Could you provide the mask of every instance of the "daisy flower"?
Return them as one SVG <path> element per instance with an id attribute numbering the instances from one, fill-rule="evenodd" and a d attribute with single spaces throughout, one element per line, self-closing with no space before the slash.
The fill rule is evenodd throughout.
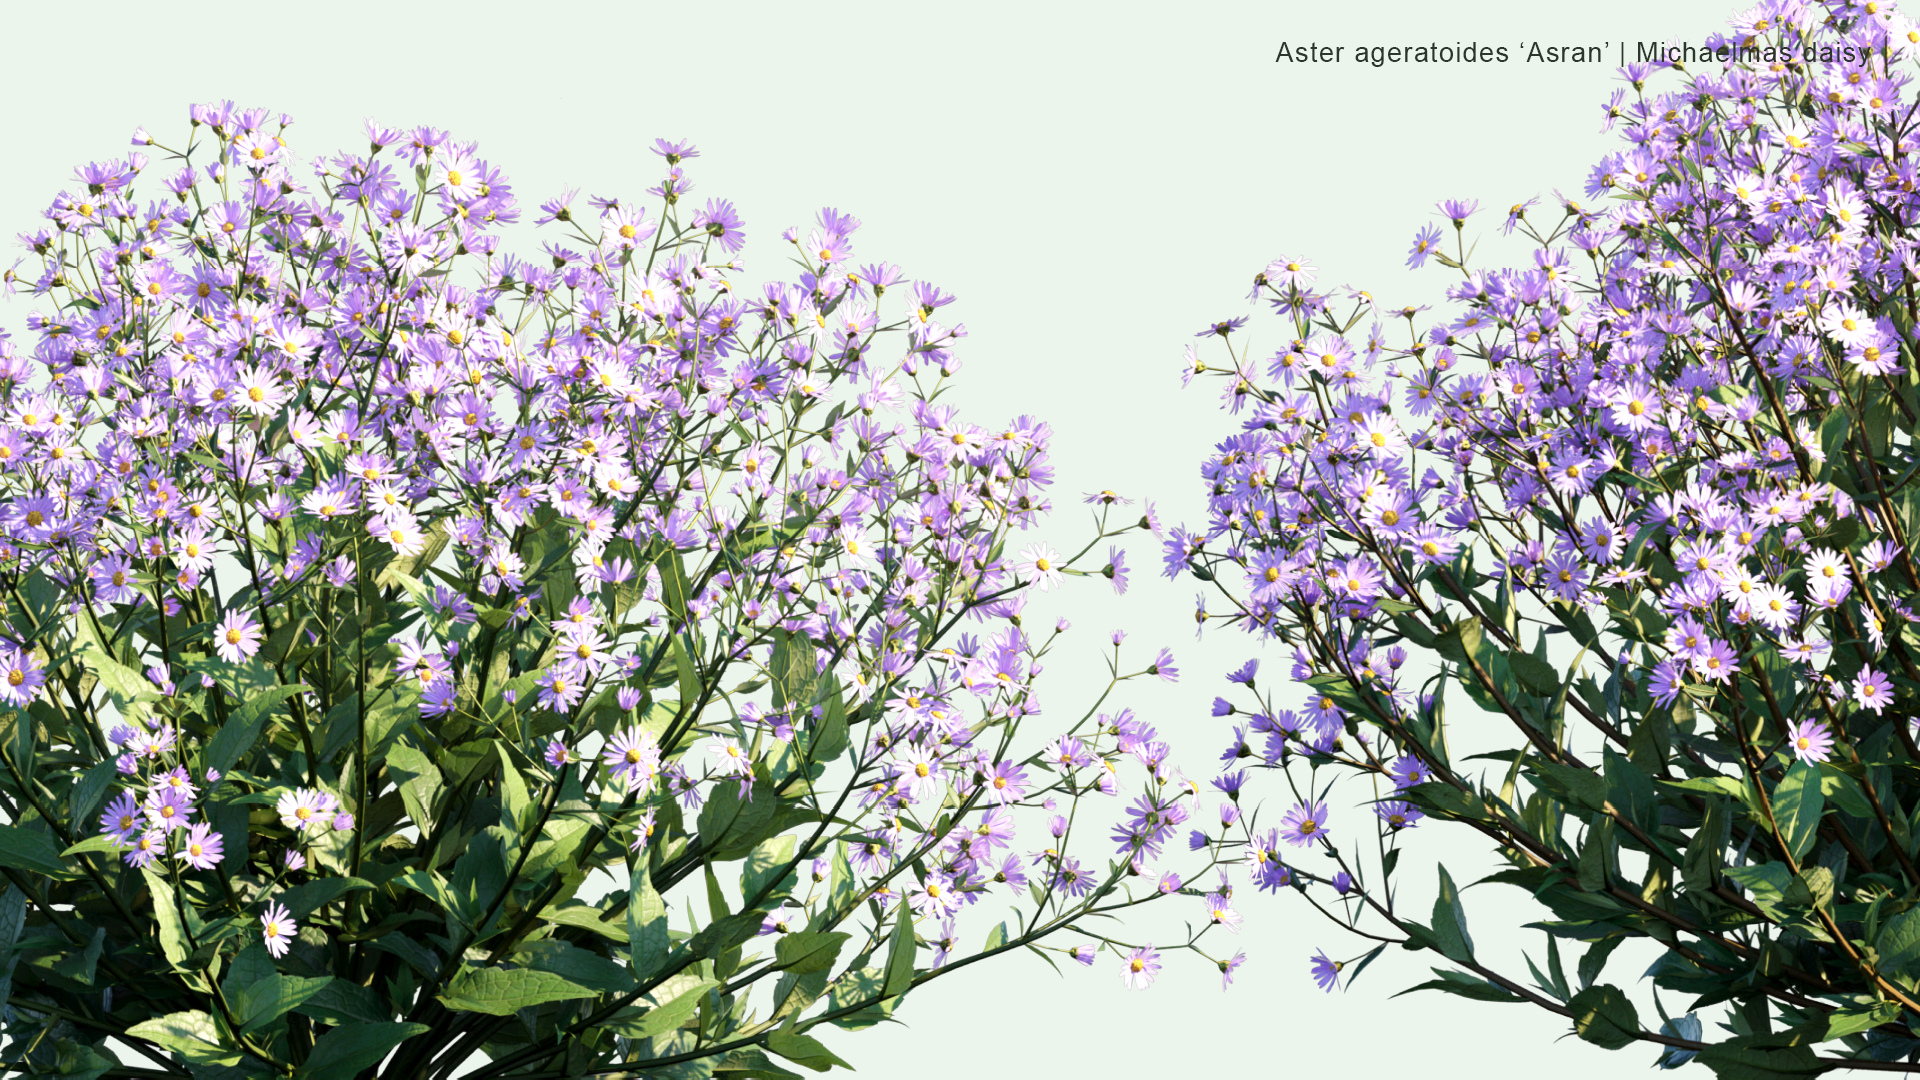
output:
<path id="1" fill-rule="evenodd" d="M 1828 759 L 1833 743 L 1833 736 L 1824 723 L 1810 719 L 1798 723 L 1790 730 L 1789 747 L 1800 761 L 1814 763 L 1824 762 Z"/>
<path id="2" fill-rule="evenodd" d="M 277 901 L 270 901 L 261 919 L 263 927 L 263 941 L 270 954 L 276 959 L 285 955 L 289 949 L 289 943 L 297 935 L 298 925 L 285 907 Z"/>
<path id="3" fill-rule="evenodd" d="M 1036 544 L 1021 551 L 1014 565 L 1014 569 L 1018 577 L 1045 593 L 1063 582 L 1063 576 L 1059 568 L 1059 554 L 1045 544 Z"/>
<path id="4" fill-rule="evenodd" d="M 223 856 L 223 838 L 203 822 L 191 826 L 185 840 L 176 856 L 195 869 L 202 870 L 211 869 L 220 862 Z"/>
<path id="5" fill-rule="evenodd" d="M 276 806 L 283 826 L 298 832 L 316 826 L 325 824 L 333 817 L 335 810 L 335 800 L 331 795 L 311 789 L 300 789 L 283 793 Z"/>
<path id="6" fill-rule="evenodd" d="M 629 788 L 649 786 L 660 768 L 660 751 L 656 737 L 652 733 L 630 729 L 616 735 L 609 742 L 603 755 L 603 761 L 609 768 L 611 777 L 619 779 Z"/>
<path id="7" fill-rule="evenodd" d="M 1121 978 L 1124 986 L 1130 990 L 1143 990 L 1150 987 L 1161 967 L 1160 956 L 1150 944 L 1133 949 L 1124 959 L 1124 966 Z"/>
<path id="8" fill-rule="evenodd" d="M 257 652 L 263 636 L 261 629 L 246 612 L 228 611 L 215 629 L 215 645 L 217 654 L 228 663 L 240 664 Z"/>

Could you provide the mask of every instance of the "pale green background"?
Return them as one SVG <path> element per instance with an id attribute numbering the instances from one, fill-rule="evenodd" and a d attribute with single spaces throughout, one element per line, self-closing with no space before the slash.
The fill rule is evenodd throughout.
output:
<path id="1" fill-rule="evenodd" d="M 1592 8 L 1535 3 L 827 5 L 358 4 L 6 5 L 8 108 L 0 112 L 0 235 L 25 231 L 78 162 L 123 154 L 136 124 L 178 141 L 188 103 L 226 98 L 293 114 L 290 143 L 304 157 L 362 145 L 360 121 L 445 126 L 508 171 L 528 212 L 563 186 L 634 199 L 659 178 L 653 136 L 695 140 L 694 197 L 731 197 L 747 219 L 751 280 L 783 272 L 776 232 L 830 204 L 864 219 L 856 256 L 893 261 L 960 296 L 949 312 L 969 328 L 957 399 L 983 423 L 1030 411 L 1053 422 L 1063 509 L 1043 534 L 1061 548 L 1084 536 L 1076 496 L 1105 487 L 1157 499 L 1168 520 L 1200 521 L 1197 461 L 1228 428 L 1211 386 L 1180 393 L 1178 357 L 1196 328 L 1244 310 L 1250 276 L 1278 254 L 1311 256 L 1326 284 L 1362 286 L 1390 305 L 1435 300 L 1445 271 L 1403 272 L 1409 239 L 1440 197 L 1478 197 L 1490 208 L 1475 224 L 1490 236 L 1504 206 L 1557 187 L 1574 193 L 1609 140 L 1598 134 L 1599 103 L 1616 83 L 1611 66 L 1527 67 L 1516 59 L 1521 42 L 1702 37 L 1735 10 L 1724 0 L 1635 0 Z M 819 1032 L 867 1075 L 1152 1077 L 1192 1069 L 1234 1075 L 1276 1069 L 1351 1076 L 1486 1075 L 1535 1064 L 1565 1077 L 1637 1074 L 1655 1055 L 1643 1046 L 1612 1055 L 1569 1037 L 1561 1020 L 1532 1008 L 1388 995 L 1425 976 L 1425 957 L 1392 950 L 1349 994 L 1320 995 L 1306 975 L 1311 951 L 1359 952 L 1295 897 L 1254 896 L 1240 894 L 1250 961 L 1225 996 L 1214 971 L 1177 956 L 1152 992 L 1125 993 L 1112 963 L 1060 977 L 1031 957 L 1005 958 L 915 992 L 899 1025 L 860 1034 Z M 1146 570 L 1125 602 L 1110 605 L 1089 582 L 1074 600 L 1084 659 L 1050 665 L 1048 702 L 1067 713 L 1100 634 L 1125 625 L 1142 645 L 1172 644 L 1187 675 L 1178 687 L 1142 687 L 1129 699 L 1172 737 L 1190 772 L 1209 776 L 1226 731 L 1206 713 L 1223 673 L 1259 650 L 1235 632 L 1192 641 L 1192 585 L 1156 578 L 1157 550 L 1136 542 L 1132 560 Z M 1475 40 L 1516 50 L 1510 64 L 1438 67 L 1275 66 L 1280 40 L 1356 46 Z M 1542 916 L 1515 890 L 1469 890 L 1470 927 L 1503 972 L 1524 976 L 1517 949 L 1541 944 L 1517 924 Z M 1472 839 L 1422 830 L 1463 880 L 1492 867 Z M 1412 858 L 1404 898 L 1423 919 L 1432 873 Z M 1366 826 L 1353 796 L 1336 802 L 1334 826 L 1350 837 Z M 1608 977 L 1630 985 L 1649 956 L 1622 949 Z M 0 306 L 0 320 L 19 335 L 30 299 Z"/>

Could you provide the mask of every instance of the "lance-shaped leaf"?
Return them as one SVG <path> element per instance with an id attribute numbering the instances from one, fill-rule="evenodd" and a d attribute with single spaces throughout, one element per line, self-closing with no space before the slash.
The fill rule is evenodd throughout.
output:
<path id="1" fill-rule="evenodd" d="M 1467 930 L 1466 917 L 1456 886 L 1442 865 L 1439 869 L 1439 890 L 1434 903 L 1432 932 L 1439 951 L 1449 959 L 1466 964 L 1472 960 L 1474 947 Z"/>
<path id="2" fill-rule="evenodd" d="M 1795 860 L 1802 859 L 1811 848 L 1824 806 L 1820 772 L 1813 766 L 1803 761 L 1795 764 L 1777 786 L 1772 794 L 1772 807 L 1781 842 Z"/>

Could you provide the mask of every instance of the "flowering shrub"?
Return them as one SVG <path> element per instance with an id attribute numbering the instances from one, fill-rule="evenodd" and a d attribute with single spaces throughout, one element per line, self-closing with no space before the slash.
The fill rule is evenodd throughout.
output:
<path id="1" fill-rule="evenodd" d="M 1302 888 L 1324 882 L 1337 920 L 1450 962 L 1427 987 L 1486 1001 L 1526 1001 L 1568 1018 L 1580 1037 L 1606 1047 L 1659 1043 L 1663 1067 L 1697 1058 L 1725 1077 L 1808 1075 L 1837 1067 L 1902 1070 L 1920 1054 L 1920 852 L 1914 834 L 1920 807 L 1920 624 L 1916 259 L 1920 214 L 1910 82 L 1920 28 L 1883 2 L 1768 0 L 1706 44 L 1714 59 L 1626 67 L 1604 117 L 1626 140 L 1591 172 L 1583 198 L 1514 205 L 1502 226 L 1532 248 L 1522 265 L 1488 272 L 1466 265 L 1473 201 L 1444 201 L 1408 257 L 1458 271 L 1444 319 L 1321 291 L 1306 259 L 1280 258 L 1254 280 L 1282 325 L 1278 350 L 1252 344 L 1245 317 L 1213 324 L 1186 358 L 1187 376 L 1219 376 L 1238 426 L 1203 466 L 1211 507 L 1205 531 L 1169 534 L 1165 569 L 1214 583 L 1198 614 L 1292 646 L 1294 689 L 1280 691 L 1249 663 L 1214 709 L 1237 724 L 1222 788 L 1245 800 L 1262 769 L 1289 783 L 1284 820 L 1262 835 L 1247 813 L 1237 840 L 1271 851 L 1279 840 L 1326 854 L 1331 872 L 1265 870 Z M 1475 950 L 1457 888 L 1443 867 L 1430 920 L 1394 904 L 1399 835 L 1433 817 L 1479 830 L 1511 865 L 1489 879 L 1523 887 L 1547 908 L 1545 952 L 1526 980 L 1493 970 Z M 1505 725 L 1491 778 L 1450 752 L 1445 699 L 1453 687 Z M 1665 948 L 1650 970 L 1658 1024 L 1604 977 L 1609 953 L 1633 937 Z M 1349 960 L 1318 954 L 1312 974 L 1328 990 L 1378 956 L 1384 944 Z M 1323 793 L 1337 776 L 1359 781 L 1368 812 L 1342 821 Z M 1700 1011 L 1725 1004 L 1723 1035 L 1707 1036 Z M 1560 957 L 1584 948 L 1572 980 Z M 1692 998 L 1670 1014 L 1660 992 Z"/>
<path id="2" fill-rule="evenodd" d="M 830 209 L 792 242 L 797 281 L 739 285 L 744 224 L 732 203 L 688 198 L 690 146 L 662 141 L 654 207 L 597 197 L 583 216 L 570 192 L 539 207 L 555 234 L 534 262 L 500 251 L 500 230 L 522 214 L 505 174 L 441 130 L 368 127 L 369 151 L 326 158 L 303 184 L 280 120 L 227 104 L 193 108 L 189 142 L 175 149 L 140 131 L 131 157 L 87 165 L 25 241 L 36 260 L 6 278 L 35 297 L 29 348 L 0 338 L 0 579 L 7 585 L 0 659 L 0 911 L 7 1064 L 38 1075 L 379 1076 L 792 1075 L 777 1059 L 823 1071 L 841 1060 L 807 1031 L 823 1022 L 854 1030 L 886 1020 L 913 986 L 1016 948 L 1091 962 L 1104 950 L 1130 986 L 1150 982 L 1161 954 L 1084 922 L 1181 887 L 1152 866 L 1197 793 L 1170 766 L 1166 743 L 1130 713 L 1087 715 L 1036 733 L 1034 681 L 1057 634 L 1022 625 L 1026 601 L 1078 574 L 1126 582 L 1117 553 L 1102 572 L 1016 536 L 1049 509 L 1048 426 L 1030 417 L 983 429 L 935 402 L 964 329 L 940 321 L 951 296 L 889 264 L 851 261 L 856 219 Z M 1105 858 L 1083 794 L 1136 791 Z M 1013 907 L 972 949 L 959 942 L 963 911 Z M 1028 813 L 1052 815 L 1046 838 L 1021 847 L 1015 829 Z M 1118 497 L 1092 496 L 1100 538 L 1136 527 L 1105 525 Z M 147 1060 L 117 1064 L 108 1037 Z"/>

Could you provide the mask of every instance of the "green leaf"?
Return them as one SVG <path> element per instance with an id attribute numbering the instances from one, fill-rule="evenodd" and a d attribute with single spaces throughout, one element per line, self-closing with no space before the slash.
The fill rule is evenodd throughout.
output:
<path id="1" fill-rule="evenodd" d="M 236 1018 L 241 1022 L 241 1034 L 249 1034 L 277 1020 L 320 992 L 335 980 L 330 976 L 309 978 L 276 974 L 244 987 L 230 1003 Z"/>
<path id="2" fill-rule="evenodd" d="M 702 686 L 698 665 L 693 656 L 688 643 L 690 637 L 686 634 L 674 634 L 672 641 L 672 648 L 681 699 L 689 709 L 695 707 L 702 695 Z"/>
<path id="3" fill-rule="evenodd" d="M 1513 671 L 1527 690 L 1538 696 L 1551 699 L 1561 692 L 1561 680 L 1549 663 L 1531 654 L 1516 650 L 1505 654 Z"/>
<path id="4" fill-rule="evenodd" d="M 81 649 L 82 662 L 86 668 L 98 677 L 100 685 L 121 705 L 137 701 L 159 701 L 160 695 L 152 682 L 139 672 L 113 659 L 99 643 L 92 631 L 91 621 L 81 618 L 78 622 L 87 641 Z"/>
<path id="5" fill-rule="evenodd" d="M 624 945 L 629 943 L 631 938 L 629 927 L 625 921 L 617 923 L 605 921 L 602 917 L 605 913 L 595 906 L 578 904 L 568 907 L 545 909 L 539 917 L 546 922 L 585 929 L 608 939 Z M 628 911 L 633 912 L 633 904 L 628 904 Z"/>
<path id="6" fill-rule="evenodd" d="M 1895 1021 L 1899 1018 L 1901 1008 L 1896 1002 L 1882 1001 L 1866 1007 L 1837 1009 L 1826 1016 L 1826 1029 L 1822 1041 L 1840 1038 Z"/>
<path id="7" fill-rule="evenodd" d="M 1440 978 L 1416 985 L 1392 996 L 1396 997 L 1422 990 L 1435 990 L 1475 1000 L 1506 1003 L 1519 1002 L 1525 1000 L 1489 982 L 1459 971 L 1435 968 L 1433 972 Z"/>
<path id="8" fill-rule="evenodd" d="M 850 935 L 842 932 L 797 931 L 783 936 L 776 946 L 776 967 L 797 974 L 828 970 L 833 966 L 843 945 Z M 1000 930 L 1004 938 L 1004 924 Z"/>
<path id="9" fill-rule="evenodd" d="M 514 962 L 531 969 L 558 975 L 573 983 L 603 993 L 620 993 L 634 989 L 634 980 L 630 970 L 605 957 L 562 940 L 549 938 L 523 944 L 511 954 Z"/>
<path id="10" fill-rule="evenodd" d="M 618 1033 L 630 1039 L 652 1038 L 678 1028 L 691 1017 L 708 991 L 719 984 L 717 980 L 703 979 L 666 1002 L 649 1010 L 637 1018 L 637 1022 L 628 1022 L 618 1026 Z"/>
<path id="11" fill-rule="evenodd" d="M 73 845 L 61 852 L 62 857 L 69 858 L 82 854 L 98 852 L 115 852 L 123 850 L 113 834 L 98 834 Z"/>
<path id="12" fill-rule="evenodd" d="M 773 709 L 780 712 L 790 705 L 809 706 L 813 700 L 817 674 L 815 650 L 806 635 L 791 635 L 776 630 L 769 672 Z"/>
<path id="13" fill-rule="evenodd" d="M 1794 1080 L 1819 1075 L 1827 1070 L 1810 1046 L 1801 1046 L 1774 1048 L 1717 1044 L 1700 1051 L 1696 1060 L 1706 1065 L 1722 1080 Z"/>
<path id="14" fill-rule="evenodd" d="M 352 891 L 374 889 L 373 883 L 359 878 L 347 877 L 323 877 L 303 884 L 288 890 L 279 898 L 296 920 L 302 920 L 348 892 Z"/>
<path id="15" fill-rule="evenodd" d="M 1879 971 L 1896 973 L 1911 979 L 1920 979 L 1920 906 L 1901 913 L 1885 923 L 1875 943 L 1879 958 Z"/>
<path id="16" fill-rule="evenodd" d="M 1442 865 L 1439 869 L 1439 890 L 1434 903 L 1432 931 L 1442 955 L 1464 965 L 1472 960 L 1474 947 L 1467 930 L 1465 913 L 1454 882 Z"/>
<path id="17" fill-rule="evenodd" d="M 499 1016 L 509 1016 L 522 1008 L 554 1001 L 596 998 L 601 992 L 550 972 L 521 968 L 512 970 L 465 967 L 449 983 L 438 999 L 450 1009 Z"/>
<path id="18" fill-rule="evenodd" d="M 112 757 L 97 763 L 85 772 L 70 790 L 68 802 L 68 820 L 73 831 L 79 831 L 95 813 L 102 797 L 117 775 L 117 763 Z"/>
<path id="19" fill-rule="evenodd" d="M 501 760 L 501 780 L 500 787 L 503 823 L 517 833 L 526 830 L 533 822 L 539 811 L 539 806 L 531 797 L 520 768 L 514 761 L 505 741 L 495 740 L 494 744 Z"/>
<path id="20" fill-rule="evenodd" d="M 178 1053 L 190 1064 L 204 1066 L 235 1066 L 241 1061 L 241 1051 L 221 1045 L 224 1040 L 212 1016 L 200 1010 L 173 1013 L 145 1021 L 127 1029 L 127 1034 L 150 1041 Z"/>
<path id="21" fill-rule="evenodd" d="M 767 1035 L 766 1042 L 768 1050 L 780 1056 L 817 1072 L 827 1071 L 835 1064 L 851 1071 L 853 1067 L 829 1051 L 817 1040 L 810 1036 L 788 1032 L 784 1030 L 775 1030 Z"/>
<path id="22" fill-rule="evenodd" d="M 226 722 L 205 747 L 197 772 L 212 769 L 224 773 L 230 770 L 235 762 L 254 745 L 273 709 L 286 699 L 309 689 L 305 684 L 275 686 L 252 695 L 243 706 L 231 713 Z"/>
<path id="23" fill-rule="evenodd" d="M 391 1019 L 391 1012 L 373 991 L 348 980 L 335 978 L 295 1007 L 294 1011 L 336 1026 L 372 1024 L 382 1023 Z"/>
<path id="24" fill-rule="evenodd" d="M 841 694 L 836 691 L 828 694 L 825 699 L 823 715 L 815 732 L 807 745 L 807 754 L 810 760 L 817 764 L 829 763 L 837 759 L 850 745 L 849 726 Z"/>
<path id="25" fill-rule="evenodd" d="M 721 861 L 749 852 L 767 834 L 778 800 L 771 786 L 756 777 L 745 800 L 740 797 L 737 783 L 722 783 L 715 786 L 698 818 L 698 835 L 704 849 Z"/>
<path id="26" fill-rule="evenodd" d="M 1581 958 L 1577 966 L 1577 974 L 1582 991 L 1592 986 L 1599 977 L 1610 954 L 1625 940 L 1625 935 L 1606 938 L 1593 944 Z"/>
<path id="27" fill-rule="evenodd" d="M 791 892 L 794 876 L 788 865 L 792 860 L 797 838 L 791 834 L 771 838 L 760 843 L 747 858 L 741 880 L 741 894 L 744 901 L 751 901 L 773 886 L 775 875 L 779 874 L 786 880 L 766 894 L 763 901 Z"/>
<path id="28" fill-rule="evenodd" d="M 384 1059 L 390 1051 L 407 1039 L 431 1030 L 427 1025 L 415 1023 L 384 1022 L 375 1024 L 335 1028 L 318 1039 L 306 1061 L 296 1073 L 297 1077 L 319 1080 L 353 1076 Z"/>
<path id="29" fill-rule="evenodd" d="M 174 892 L 169 882 L 154 870 L 151 865 L 142 869 L 152 895 L 158 938 L 167 961 L 176 968 L 180 967 L 189 953 L 185 929 L 181 920 Z"/>
<path id="30" fill-rule="evenodd" d="M 1611 1050 L 1623 1047 L 1635 1041 L 1640 1030 L 1636 1009 L 1620 990 L 1609 983 L 1590 987 L 1573 996 L 1568 1005 L 1572 1012 L 1576 1033 L 1584 1040 Z"/>
<path id="31" fill-rule="evenodd" d="M 848 971 L 835 980 L 829 993 L 827 1012 L 834 1013 L 868 1002 L 874 1004 L 828 1021 L 841 1029 L 856 1031 L 871 1027 L 890 1018 L 899 1003 L 900 998 L 880 996 L 885 976 L 879 968 L 868 967 L 855 971 Z"/>
<path id="32" fill-rule="evenodd" d="M 0 866 L 67 881 L 81 875 L 62 859 L 62 850 L 57 840 L 49 833 L 21 826 L 0 825 Z"/>
<path id="33" fill-rule="evenodd" d="M 882 993 L 883 997 L 895 997 L 906 992 L 911 986 L 917 952 L 917 942 L 913 921 L 907 909 L 903 906 L 896 911 L 896 925 L 891 937 Z"/>
<path id="34" fill-rule="evenodd" d="M 105 927 L 96 927 L 88 945 L 77 953 L 71 951 L 53 963 L 52 970 L 58 975 L 87 986 L 93 985 L 95 970 L 105 942 Z"/>
<path id="35" fill-rule="evenodd" d="M 1782 843 L 1794 860 L 1799 860 L 1810 850 L 1824 806 L 1819 769 L 1805 762 L 1797 762 L 1775 788 L 1772 801 L 1774 817 Z"/>

